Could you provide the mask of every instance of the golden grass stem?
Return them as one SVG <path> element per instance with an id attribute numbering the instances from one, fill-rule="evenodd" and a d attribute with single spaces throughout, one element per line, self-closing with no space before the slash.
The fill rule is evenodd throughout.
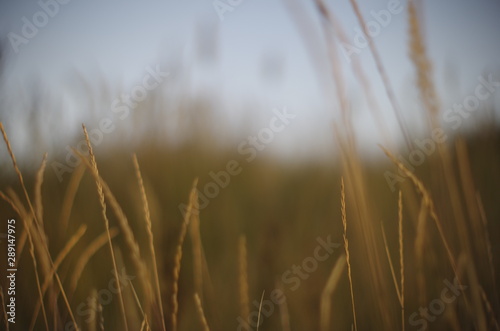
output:
<path id="1" fill-rule="evenodd" d="M 352 304 L 352 308 L 354 324 L 354 329 L 357 331 L 357 324 L 355 304 L 353 288 L 352 275 L 351 265 L 350 260 L 349 245 L 347 235 L 346 207 L 345 198 L 345 192 L 344 181 L 341 177 L 341 211 L 343 227 L 344 233 L 343 231 L 344 246 L 346 255 L 346 259 L 348 270 L 348 275 L 350 287 L 351 300 Z"/>
<path id="2" fill-rule="evenodd" d="M 261 317 L 262 305 L 265 292 L 265 289 L 262 293 L 259 306 L 258 315 L 256 331 L 258 331 L 261 323 L 260 321 Z"/>
<path id="3" fill-rule="evenodd" d="M 36 213 L 35 212 L 27 191 L 22 174 L 17 164 L 16 158 L 11 146 L 10 142 L 6 133 L 2 122 L 0 122 L 0 131 L 2 132 L 3 138 L 6 144 L 8 152 L 12 160 L 14 169 L 16 173 L 20 183 L 31 213 L 32 214 L 36 224 L 38 232 L 42 238 L 45 236 L 36 217 Z M 63 287 L 58 274 L 55 272 L 55 277 L 63 298 L 69 314 L 77 330 L 78 330 L 77 324 L 72 311 L 70 305 Z M 42 245 L 45 252 L 52 267 L 53 263 L 47 245 L 45 241 L 45 245 Z M 30 241 L 31 249 L 33 252 L 32 256 L 34 259 L 34 249 L 31 234 L 28 234 Z M 39 287 L 39 281 L 36 266 L 35 269 L 35 274 L 37 278 L 37 284 Z M 43 302 L 43 295 L 39 297 Z M 35 266 L 37 261 L 33 260 Z M 45 320 L 47 328 L 48 328 L 48 324 Z M 39 292 L 42 289 L 38 288 Z"/>
<path id="4" fill-rule="evenodd" d="M 405 285 L 404 269 L 404 248 L 403 225 L 403 210 L 402 193 L 400 189 L 398 199 L 398 220 L 399 238 L 400 260 L 400 283 L 401 305 L 402 331 L 405 331 L 405 293 L 404 289 Z"/>
<path id="5" fill-rule="evenodd" d="M 176 248 L 176 253 L 174 258 L 173 279 L 171 300 L 172 310 L 171 316 L 172 324 L 172 330 L 175 331 L 177 330 L 177 317 L 179 308 L 178 299 L 178 286 L 180 271 L 182 256 L 182 248 L 183 244 L 186 234 L 188 225 L 191 219 L 194 207 L 196 202 L 198 198 L 197 194 L 196 187 L 198 180 L 199 179 L 195 178 L 189 195 L 189 203 L 182 223 L 177 245 Z"/>
<path id="6" fill-rule="evenodd" d="M 194 298 L 197 310 L 198 316 L 199 317 L 202 328 L 203 331 L 210 331 L 204 312 L 201 300 L 198 294 L 199 293 L 195 293 Z"/>
<path id="7" fill-rule="evenodd" d="M 41 192 L 43 181 L 43 177 L 46 166 L 47 160 L 47 153 L 44 153 L 43 157 L 42 162 L 38 171 L 37 172 L 35 182 L 35 191 L 34 189 L 35 195 L 34 200 L 35 210 L 37 218 L 40 222 L 40 223 L 42 227 L 44 223 L 43 220 L 43 209 L 42 192 Z"/>
<path id="8" fill-rule="evenodd" d="M 154 245 L 154 238 L 152 228 L 151 214 L 142 176 L 139 164 L 137 158 L 136 154 L 133 154 L 133 162 L 142 200 L 147 233 L 149 245 L 149 247 L 153 265 L 153 271 L 156 290 L 157 301 L 159 308 L 161 316 L 162 326 L 163 330 L 166 331 L 166 329 L 164 313 L 161 294 L 156 256 Z"/>
<path id="9" fill-rule="evenodd" d="M 121 284 L 118 277 L 118 271 L 114 252 L 113 245 L 111 239 L 110 229 L 109 222 L 106 212 L 106 204 L 102 184 L 97 178 L 95 181 L 96 183 L 99 199 L 101 206 L 102 215 L 107 235 L 108 242 L 113 266 L 115 280 L 117 284 Z M 89 152 L 92 168 L 96 174 L 98 174 L 98 170 L 95 158 L 85 125 L 82 124 L 83 131 Z M 128 331 L 128 326 L 125 309 L 121 286 L 118 286 L 118 291 L 119 302 L 122 318 L 123 324 L 123 328 Z"/>
<path id="10" fill-rule="evenodd" d="M 134 298 L 137 305 L 142 316 L 143 320 L 144 327 L 147 329 L 150 329 L 147 314 L 145 314 L 144 309 L 143 309 L 136 291 L 134 286 L 130 279 L 129 281 L 128 279 L 129 284 L 131 287 Z"/>
<path id="11" fill-rule="evenodd" d="M 87 229 L 87 225 L 81 225 L 77 231 L 70 239 L 60 252 L 55 260 L 50 274 L 45 280 L 41 288 L 42 296 L 44 296 L 51 283 L 51 280 L 53 276 L 57 271 L 59 267 L 65 258 L 85 233 Z M 40 307 L 40 303 L 37 303 L 34 310 L 34 318 L 32 319 L 31 326 L 34 327 L 34 324 L 37 318 Z"/>
<path id="12" fill-rule="evenodd" d="M 486 239 L 486 248 L 491 275 L 494 293 L 498 293 L 497 291 L 495 266 L 493 258 L 492 247 L 490 238 L 490 234 L 488 230 L 488 222 L 480 194 L 477 191 L 476 198 L 478 207 L 483 227 L 484 235 Z"/>
<path id="13" fill-rule="evenodd" d="M 106 182 L 100 176 L 97 170 L 82 154 L 75 150 L 74 151 L 76 155 L 78 155 L 90 171 L 96 182 L 99 182 L 103 194 L 103 198 L 107 199 L 109 205 L 115 214 L 125 241 L 125 246 L 128 250 L 129 255 L 133 264 L 136 273 L 139 275 L 138 280 L 148 303 L 151 302 L 151 284 L 147 281 L 148 277 L 146 272 L 147 268 L 144 262 L 141 258 L 139 246 L 135 239 L 133 232 L 128 222 L 127 217 L 123 211 L 114 195 Z"/>
<path id="14" fill-rule="evenodd" d="M 190 234 L 192 246 L 193 264 L 193 268 L 194 290 L 199 296 L 202 303 L 204 298 L 203 291 L 203 265 L 204 259 L 203 246 L 201 241 L 199 212 L 193 212 L 192 215 L 189 227 Z M 198 201 L 194 201 L 194 210 L 199 211 Z"/>
<path id="15" fill-rule="evenodd" d="M 37 288 L 39 295 L 41 306 L 42 311 L 42 315 L 44 319 L 45 326 L 47 331 L 49 330 L 48 322 L 46 312 L 45 305 L 43 299 L 43 295 L 41 289 L 40 281 L 39 276 L 37 270 L 37 264 L 35 255 L 34 251 L 34 247 L 29 230 L 28 231 L 28 237 L 30 245 L 30 254 L 32 258 L 34 270 L 35 270 L 35 275 L 37 286 Z M 31 331 L 34 328 L 30 328 Z"/>
<path id="16" fill-rule="evenodd" d="M 240 313 L 241 318 L 245 321 L 247 321 L 250 313 L 249 306 L 249 294 L 248 277 L 247 254 L 246 236 L 240 235 L 239 239 L 238 248 L 238 259 L 239 263 L 238 268 L 239 295 Z"/>
<path id="17" fill-rule="evenodd" d="M 430 217 L 434 220 L 440 236 L 455 274 L 458 278 L 457 265 L 455 259 L 444 233 L 441 223 L 435 211 L 433 200 L 431 198 L 429 193 L 421 181 L 409 170 L 391 153 L 386 149 L 382 145 L 381 147 L 385 153 L 389 158 L 413 183 L 422 196 L 422 200 L 428 209 Z"/>
<path id="18" fill-rule="evenodd" d="M 321 298 L 320 313 L 320 325 L 322 331 L 326 331 L 330 330 L 331 318 L 330 320 L 331 312 L 331 308 L 332 296 L 344 271 L 346 264 L 346 259 L 345 255 L 341 255 L 337 260 L 331 271 L 330 275 L 324 288 L 322 292 Z"/>
<path id="19" fill-rule="evenodd" d="M 77 192 L 82 178 L 85 172 L 85 166 L 81 165 L 76 168 L 71 177 L 65 193 L 63 201 L 59 218 L 59 225 L 61 228 L 60 234 L 65 235 L 68 226 L 69 220 L 75 197 Z"/>
<path id="20" fill-rule="evenodd" d="M 420 25 L 420 22 L 417 13 L 417 9 L 413 0 L 408 1 L 409 41 L 409 53 L 415 67 L 417 74 L 417 85 L 419 89 L 421 98 L 427 111 L 431 127 L 435 127 L 438 125 L 437 118 L 439 110 L 439 104 L 432 78 L 432 68 L 431 63 L 427 56 L 425 44 Z"/>
<path id="21" fill-rule="evenodd" d="M 360 10 L 356 0 L 349 0 L 355 14 L 360 25 L 362 26 L 365 38 L 367 39 L 369 48 L 373 56 L 376 66 L 378 72 L 382 80 L 384 88 L 393 109 L 395 116 L 404 138 L 408 148 L 412 146 L 406 125 L 402 117 L 402 112 L 397 100 L 389 79 L 380 56 L 374 44 L 373 39 L 363 18 Z"/>
<path id="22" fill-rule="evenodd" d="M 385 248 L 392 276 L 394 285 L 397 293 L 398 299 L 401 305 L 402 299 L 402 298 L 398 283 L 396 278 L 395 271 L 393 265 L 392 260 L 388 246 L 385 231 L 383 224 L 384 223 L 381 223 L 382 235 Z"/>
<path id="23" fill-rule="evenodd" d="M 424 254 L 426 235 L 428 209 L 424 200 L 422 200 L 420 210 L 418 215 L 416 233 L 416 237 L 414 245 L 417 270 L 416 276 L 417 280 L 417 284 L 419 291 L 419 299 L 421 304 L 425 304 L 427 302 L 426 298 L 425 279 L 423 271 L 425 264 L 423 260 Z"/>

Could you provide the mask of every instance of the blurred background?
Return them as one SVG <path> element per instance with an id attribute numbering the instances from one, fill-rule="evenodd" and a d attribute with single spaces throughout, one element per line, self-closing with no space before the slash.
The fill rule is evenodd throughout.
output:
<path id="1" fill-rule="evenodd" d="M 94 291 L 106 287 L 111 275 L 109 250 L 105 245 L 89 260 L 74 288 L 70 274 L 88 244 L 105 231 L 94 181 L 71 148 L 86 153 L 82 122 L 87 126 L 102 178 L 107 182 L 127 216 L 146 263 L 151 263 L 140 195 L 131 156 L 137 154 L 151 210 L 161 288 L 167 325 L 170 330 L 172 269 L 183 218 L 180 206 L 187 204 L 192 181 L 199 177 L 200 229 L 204 250 L 202 302 L 212 330 L 237 329 L 241 312 L 239 237 L 246 236 L 250 311 L 265 289 L 266 297 L 274 288 L 284 288 L 288 304 L 287 313 L 274 313 L 264 321 L 261 330 L 287 330 L 283 318 L 288 317 L 294 330 L 350 330 L 353 321 L 347 273 L 340 279 L 328 327 L 320 323 L 319 309 L 324 288 L 336 259 L 344 254 L 340 202 L 340 177 L 346 177 L 348 217 L 352 217 L 351 255 L 353 268 L 354 297 L 358 297 L 359 329 L 377 325 L 384 329 L 398 329 L 399 303 L 395 293 L 379 224 L 384 221 L 394 262 L 398 260 L 398 190 L 403 189 L 407 270 L 407 324 L 410 314 L 436 296 L 445 280 L 462 273 L 471 276 L 457 262 L 483 258 L 489 262 L 478 263 L 474 283 L 488 294 L 481 314 L 458 305 L 427 328 L 441 330 L 460 324 L 464 330 L 499 327 L 495 317 L 500 310 L 494 269 L 499 263 L 497 188 L 499 184 L 500 47 L 500 2 L 496 0 L 414 1 L 415 17 L 409 15 L 409 2 L 393 0 L 325 1 L 275 0 L 106 1 L 44 0 L 36 1 L 3 1 L 0 5 L 0 116 L 32 197 L 39 191 L 48 249 L 54 259 L 83 224 L 87 227 L 84 235 L 61 264 L 59 271 L 75 309 Z M 379 146 L 386 147 L 428 187 L 457 261 L 448 262 L 436 229 L 429 225 L 429 253 L 423 267 L 414 255 L 415 236 L 421 215 L 420 192 L 413 188 L 411 180 L 390 176 L 398 172 Z M 187 236 L 179 286 L 179 330 L 199 329 L 193 296 L 197 268 L 190 262 L 196 255 L 196 237 Z M 293 292 L 280 279 L 284 272 L 313 253 L 318 240 L 329 236 L 341 246 Z M 27 246 L 20 257 L 26 268 L 19 273 L 20 329 L 44 329 L 41 315 L 34 318 L 34 289 Z M 0 147 L 0 190 L 29 210 L 4 143 Z M 418 163 L 409 157 L 415 149 L 411 142 L 427 140 L 438 127 L 447 137 Z M 111 227 L 117 229 L 116 250 L 128 272 L 136 275 L 115 216 L 109 210 Z M 105 329 L 120 328 L 120 313 L 116 299 L 102 308 Z M 60 297 L 48 325 L 62 330 L 69 318 Z M 142 320 L 129 292 L 130 329 L 139 329 Z M 0 202 L 1 219 L 18 216 L 8 202 Z M 229 171 L 231 161 L 241 170 L 220 185 L 221 171 Z M 470 96 L 477 95 L 478 86 L 489 94 L 465 111 Z M 423 269 L 430 282 L 423 288 L 416 288 L 416 274 Z M 81 328 L 92 330 L 96 323 L 75 312 Z M 35 174 L 46 152 L 48 156 L 42 184 Z M 159 311 L 153 307 L 152 330 L 161 329 Z M 360 22 L 352 3 L 357 3 L 364 22 Z M 362 31 L 366 23 L 369 39 Z M 462 247 L 465 237 L 472 243 Z M 140 299 L 148 296 L 138 289 Z"/>
<path id="2" fill-rule="evenodd" d="M 323 22 L 314 1 L 242 1 L 223 7 L 224 1 L 189 1 L 181 3 L 170 1 L 117 2 L 113 1 L 71 1 L 58 3 L 29 1 L 3 2 L 0 17 L 2 37 L 2 62 L 1 116 L 5 126 L 16 130 L 12 144 L 24 158 L 31 156 L 38 160 L 45 150 L 53 157 L 73 139 L 79 138 L 80 123 L 85 122 L 90 129 L 96 127 L 100 118 L 109 117 L 116 123 L 116 131 L 104 137 L 103 144 L 119 141 L 135 141 L 147 134 L 167 144 L 177 145 L 199 128 L 187 129 L 198 122 L 204 130 L 218 134 L 213 144 L 231 148 L 249 132 L 266 126 L 273 108 L 287 106 L 298 118 L 270 147 L 275 155 L 297 159 L 330 156 L 335 148 L 331 132 L 333 122 L 340 111 L 334 92 L 333 69 L 326 40 L 335 36 L 325 36 L 322 26 Z M 479 75 L 497 70 L 500 51 L 500 44 L 495 37 L 500 28 L 497 16 L 500 6 L 499 1 L 483 0 L 474 2 L 462 1 L 423 2 L 419 7 L 427 49 L 433 65 L 433 76 L 443 109 L 451 108 L 475 87 Z M 370 155 L 380 154 L 374 144 L 383 142 L 376 121 L 385 122 L 386 136 L 398 142 L 401 134 L 369 48 L 363 39 L 360 26 L 348 0 L 328 3 L 347 38 L 338 52 L 339 60 L 337 71 L 341 71 L 348 91 L 351 114 L 361 144 Z M 395 1 L 395 12 L 374 30 L 373 38 L 402 110 L 402 116 L 414 130 L 422 129 L 419 115 L 414 71 L 408 52 L 407 3 Z M 147 93 L 145 100 L 124 120 L 118 120 L 111 104 L 143 81 L 149 67 L 170 73 L 168 78 Z M 350 68 L 353 61 L 358 61 L 375 96 L 375 105 L 363 93 L 359 93 L 359 84 Z M 376 14 L 387 9 L 391 1 L 380 0 L 358 4 L 366 20 L 376 22 Z M 179 108 L 197 109 L 192 118 Z M 491 105 L 498 105 L 498 95 L 488 100 Z M 377 120 L 368 108 L 379 108 Z"/>

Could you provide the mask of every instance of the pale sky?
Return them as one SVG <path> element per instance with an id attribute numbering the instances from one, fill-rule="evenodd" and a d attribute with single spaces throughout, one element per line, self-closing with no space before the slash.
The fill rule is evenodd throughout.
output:
<path id="1" fill-rule="evenodd" d="M 17 53 L 7 35 L 13 33 L 22 36 L 23 16 L 33 23 L 33 16 L 43 10 L 41 3 L 51 3 L 55 1 L 11 1 L 0 3 L 0 32 L 7 49 L 0 96 L 0 118 L 9 130 L 18 132 L 14 146 L 22 150 L 34 137 L 27 130 L 26 110 L 29 106 L 30 86 L 40 83 L 43 87 L 42 97 L 47 95 L 60 106 L 58 110 L 50 109 L 41 117 L 46 123 L 43 135 L 48 135 L 47 144 L 69 139 L 82 121 L 88 120 L 88 101 L 69 97 L 68 90 L 78 72 L 90 80 L 100 77 L 125 89 L 138 83 L 144 75 L 146 66 L 164 65 L 173 71 L 164 88 L 193 94 L 207 94 L 218 99 L 220 116 L 237 131 L 238 124 L 250 116 L 243 110 L 251 111 L 255 128 L 262 127 L 268 120 L 273 108 L 285 106 L 298 114 L 296 122 L 274 143 L 276 152 L 307 153 L 333 145 L 332 122 L 338 115 L 338 109 L 330 103 L 333 87 L 318 13 L 310 1 L 296 0 L 305 8 L 301 15 L 312 22 L 313 32 L 304 39 L 286 4 L 290 0 L 245 0 L 225 14 L 222 22 L 211 0 L 163 1 L 74 0 L 58 5 L 58 9 L 26 44 L 20 44 Z M 471 91 L 476 83 L 476 77 L 484 72 L 498 72 L 500 57 L 500 0 L 442 0 L 423 2 L 423 14 L 428 52 L 433 62 L 436 83 L 445 108 Z M 411 122 L 416 108 L 414 74 L 408 54 L 407 1 L 401 1 L 404 11 L 391 17 L 391 21 L 374 39 L 400 103 L 405 107 L 405 117 Z M 345 76 L 354 107 L 355 125 L 368 149 L 374 149 L 379 138 L 373 119 L 368 114 L 366 102 L 356 93 L 361 90 L 352 75 L 345 57 L 341 59 Z M 369 49 L 365 47 L 358 56 L 366 72 L 393 136 L 397 139 L 399 134 Z M 348 0 L 325 1 L 341 23 L 353 44 L 358 25 Z M 370 12 L 386 9 L 390 0 L 358 0 L 366 21 L 373 20 Z M 206 41 L 207 36 L 214 39 L 205 43 L 214 56 L 213 60 L 200 61 L 200 40 Z M 310 44 L 318 45 L 319 55 L 311 56 Z M 108 106 L 99 107 L 97 118 L 110 111 Z M 101 87 L 93 86 L 97 93 Z"/>

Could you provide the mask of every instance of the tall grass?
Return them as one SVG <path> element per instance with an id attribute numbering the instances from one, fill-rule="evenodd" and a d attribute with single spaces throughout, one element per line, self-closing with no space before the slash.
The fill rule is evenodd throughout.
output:
<path id="1" fill-rule="evenodd" d="M 332 131 L 340 156 L 333 162 L 312 162 L 295 166 L 264 156 L 247 165 L 241 175 L 236 176 L 207 203 L 200 195 L 213 180 L 209 173 L 225 166 L 227 160 L 242 160 L 238 153 L 214 148 L 206 142 L 214 138 L 194 129 L 194 137 L 184 145 L 173 147 L 150 138 L 136 145 L 103 151 L 97 146 L 92 146 L 85 124 L 82 129 L 89 156 L 75 151 L 82 163 L 62 185 L 49 170 L 50 156 L 44 155 L 36 173 L 22 173 L 2 122 L 0 128 L 17 180 L 2 184 L 0 217 L 21 219 L 18 235 L 18 328 L 29 330 L 62 330 L 70 323 L 82 330 L 231 330 L 244 328 L 255 330 L 419 330 L 416 320 L 425 321 L 426 330 L 499 330 L 500 299 L 498 291 L 499 212 L 497 188 L 500 184 L 498 149 L 499 131 L 493 124 L 470 136 L 455 135 L 446 143 L 436 145 L 436 151 L 413 172 L 398 154 L 412 151 L 414 135 L 402 116 L 403 110 L 388 77 L 388 71 L 373 39 L 368 36 L 368 45 L 406 144 L 401 147 L 387 134 L 379 151 L 385 161 L 365 162 L 357 139 L 344 71 L 339 54 L 339 42 L 347 41 L 345 31 L 326 2 L 316 0 L 325 49 L 309 51 L 327 53 L 337 110 L 343 115 Z M 408 49 L 415 72 L 417 90 L 428 131 L 439 127 L 440 106 L 416 1 L 408 2 Z M 446 302 L 443 311 L 426 320 L 421 310 L 436 311 L 432 304 L 440 300 L 447 282 L 462 288 L 451 302 Z M 360 62 L 354 59 L 351 66 L 364 97 L 374 101 L 373 115 L 378 116 L 376 100 Z M 319 261 L 316 244 L 326 237 L 344 246 Z M 383 176 L 388 169 L 404 178 L 395 194 L 390 191 Z M 367 29 L 358 1 L 348 0 L 360 25 Z M 6 321 L 5 287 L 2 283 L 2 319 Z M 307 18 L 294 13 L 300 29 L 307 27 Z M 316 260 L 312 271 L 306 272 L 313 254 Z M 187 203 L 187 209 L 181 214 L 178 205 Z M 381 132 L 388 125 L 378 118 Z M 291 4 L 292 12 L 301 5 Z M 124 272 L 131 279 L 122 279 Z M 2 322 L 6 329 L 13 326 Z"/>

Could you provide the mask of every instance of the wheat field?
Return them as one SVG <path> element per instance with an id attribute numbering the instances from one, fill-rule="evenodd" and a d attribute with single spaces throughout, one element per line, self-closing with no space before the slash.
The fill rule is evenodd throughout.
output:
<path id="1" fill-rule="evenodd" d="M 403 137 L 402 144 L 392 141 L 376 146 L 381 161 L 366 160 L 358 144 L 350 111 L 347 87 L 340 71 L 334 71 L 335 95 L 341 107 L 340 120 L 333 125 L 331 134 L 340 152 L 337 158 L 294 165 L 264 155 L 247 165 L 242 154 L 230 149 L 214 149 L 206 142 L 215 139 L 207 132 L 198 133 L 181 148 L 166 146 L 150 138 L 134 146 L 106 149 L 94 146 L 84 123 L 78 136 L 86 145 L 72 150 L 79 163 L 61 182 L 52 168 L 51 155 L 44 154 L 35 172 L 20 170 L 12 144 L 13 135 L 0 123 L 4 146 L 10 158 L 9 169 L 0 174 L 0 221 L 16 220 L 16 298 L 15 323 L 9 323 L 8 278 L 3 258 L 7 256 L 6 237 L 1 244 L 1 327 L 6 330 L 368 330 L 500 330 L 500 293 L 497 288 L 500 247 L 500 210 L 497 190 L 500 186 L 500 132 L 494 118 L 475 118 L 478 128 L 469 132 L 448 132 L 440 127 L 442 112 L 415 2 L 408 2 L 408 52 L 415 71 L 415 88 L 420 97 L 419 107 L 426 124 L 425 133 L 417 133 L 401 118 L 405 105 L 399 105 L 374 41 L 369 39 L 369 47 Z M 314 1 L 323 22 L 326 36 L 338 23 L 330 9 L 320 0 Z M 354 62 L 362 94 L 372 94 Z M 349 0 L 358 19 L 364 23 L 356 0 Z M 337 52 L 330 53 L 332 67 L 340 66 Z"/>

